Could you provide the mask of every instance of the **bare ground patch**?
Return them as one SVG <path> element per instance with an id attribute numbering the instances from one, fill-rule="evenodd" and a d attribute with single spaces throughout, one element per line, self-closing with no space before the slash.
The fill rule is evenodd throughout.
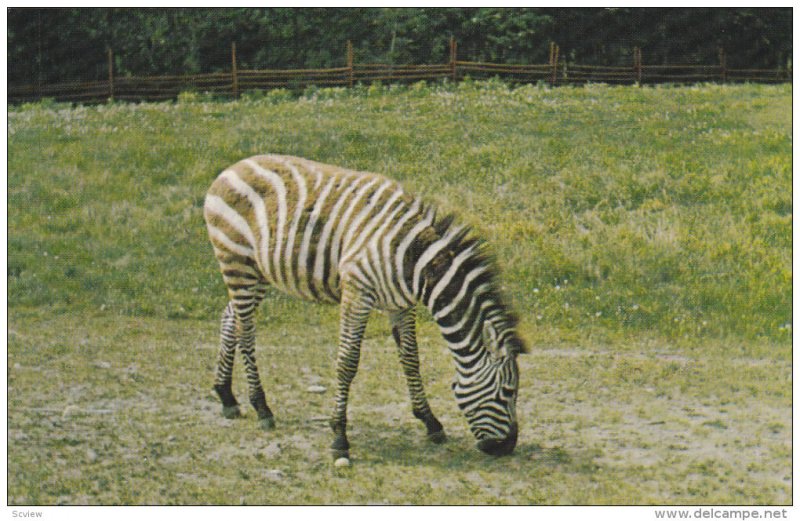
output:
<path id="1" fill-rule="evenodd" d="M 411 416 L 404 380 L 392 346 L 378 323 L 365 345 L 361 369 L 353 388 L 350 417 L 354 465 L 347 473 L 333 472 L 328 447 L 331 440 L 326 421 L 332 403 L 333 361 L 333 335 L 326 330 L 282 334 L 259 332 L 259 362 L 279 427 L 273 432 L 261 432 L 247 402 L 243 373 L 237 367 L 235 389 L 245 417 L 226 421 L 211 388 L 216 347 L 216 324 L 100 316 L 76 322 L 65 317 L 43 319 L 11 315 L 14 334 L 9 337 L 9 504 L 366 504 L 370 503 L 481 504 L 629 504 L 758 504 L 791 502 L 791 369 L 787 358 L 726 357 L 713 350 L 631 347 L 616 352 L 607 348 L 546 348 L 522 359 L 523 385 L 520 401 L 521 439 L 513 457 L 494 459 L 479 453 L 450 395 L 451 363 L 435 338 L 423 327 L 421 344 L 437 346 L 423 352 L 423 372 L 431 401 L 450 438 L 443 447 L 426 443 L 423 426 Z M 310 385 L 324 386 L 325 392 L 308 392 Z"/>

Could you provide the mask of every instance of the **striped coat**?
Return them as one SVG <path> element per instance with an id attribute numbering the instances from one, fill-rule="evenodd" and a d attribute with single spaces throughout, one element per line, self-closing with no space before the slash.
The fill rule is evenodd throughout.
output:
<path id="1" fill-rule="evenodd" d="M 216 385 L 226 415 L 238 415 L 238 405 L 230 390 L 230 371 L 236 346 L 243 352 L 250 388 L 250 400 L 266 429 L 274 427 L 274 419 L 264 397 L 255 362 L 253 313 L 269 285 L 292 295 L 319 302 L 341 303 L 342 310 L 337 368 L 338 385 L 331 423 L 335 436 L 334 453 L 347 457 L 346 408 L 350 383 L 357 369 L 361 338 L 371 309 L 388 311 L 409 385 L 414 414 L 424 422 L 433 441 L 444 440 L 442 426 L 430 411 L 419 376 L 414 320 L 416 302 L 423 302 L 431 311 L 453 352 L 457 368 L 456 396 L 482 449 L 492 453 L 509 453 L 516 441 L 515 405 L 517 385 L 516 354 L 525 350 L 515 330 L 516 320 L 504 305 L 497 289 L 496 274 L 479 241 L 470 237 L 467 228 L 454 225 L 451 217 L 438 218 L 434 209 L 403 190 L 398 183 L 380 175 L 349 170 L 294 157 L 271 155 L 248 158 L 223 171 L 210 187 L 205 202 L 204 213 L 209 235 L 231 299 L 222 320 L 222 337 Z"/>

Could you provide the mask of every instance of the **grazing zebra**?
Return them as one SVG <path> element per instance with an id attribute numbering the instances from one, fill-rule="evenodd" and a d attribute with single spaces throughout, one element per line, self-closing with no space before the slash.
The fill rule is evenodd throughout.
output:
<path id="1" fill-rule="evenodd" d="M 221 321 L 221 340 L 215 384 L 226 417 L 239 416 L 239 408 L 230 386 L 236 346 L 243 355 L 249 388 L 249 398 L 265 430 L 276 425 L 262 388 L 254 354 L 255 329 L 254 312 L 265 295 L 267 284 L 293 295 L 321 302 L 340 303 L 340 333 L 336 368 L 338 381 L 330 424 L 334 434 L 332 447 L 335 458 L 349 458 L 349 445 L 346 434 L 346 412 L 349 389 L 358 367 L 362 339 L 370 310 L 379 309 L 388 313 L 407 382 L 414 416 L 424 423 L 429 438 L 437 444 L 445 440 L 444 429 L 431 410 L 420 377 L 415 326 L 415 304 L 421 301 L 429 308 L 452 352 L 458 373 L 452 389 L 481 451 L 498 456 L 513 452 L 518 432 L 515 409 L 518 386 L 517 355 L 526 349 L 516 330 L 516 319 L 501 301 L 496 273 L 481 241 L 468 236 L 468 228 L 454 224 L 452 217 L 439 218 L 434 209 L 403 191 L 398 183 L 379 175 L 348 170 L 295 157 L 267 155 L 244 159 L 222 172 L 210 187 L 205 200 L 204 214 L 211 242 L 230 296 Z"/>

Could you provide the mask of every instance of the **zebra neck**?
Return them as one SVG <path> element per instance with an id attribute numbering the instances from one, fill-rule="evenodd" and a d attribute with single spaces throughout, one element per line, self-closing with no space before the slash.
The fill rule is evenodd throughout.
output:
<path id="1" fill-rule="evenodd" d="M 427 280 L 422 292 L 422 300 L 431 312 L 451 350 L 458 360 L 460 365 L 472 366 L 481 361 L 486 353 L 482 340 L 485 322 L 501 316 L 504 310 L 496 291 L 495 274 L 491 264 L 471 247 L 459 252 L 453 253 L 446 269 L 442 269 L 438 278 Z"/>
<path id="2" fill-rule="evenodd" d="M 451 216 L 435 221 L 429 229 L 435 231 L 423 239 L 414 256 L 413 269 L 408 272 L 415 297 L 426 305 L 437 322 L 443 335 L 459 364 L 468 368 L 483 360 L 487 354 L 482 341 L 485 321 L 502 323 L 506 312 L 499 295 L 496 270 L 479 240 L 468 237 L 469 228 L 453 225 Z"/>

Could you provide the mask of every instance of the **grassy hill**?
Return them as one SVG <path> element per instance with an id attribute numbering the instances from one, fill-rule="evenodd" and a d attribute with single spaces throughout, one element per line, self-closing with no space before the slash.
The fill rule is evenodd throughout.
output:
<path id="1" fill-rule="evenodd" d="M 187 93 L 176 103 L 79 107 L 49 103 L 11 107 L 8 118 L 9 503 L 374 502 L 473 503 L 790 502 L 792 225 L 791 86 L 606 87 L 558 88 L 465 82 L 457 85 L 308 90 L 300 98 L 279 90 L 226 103 Z M 523 361 L 522 438 L 515 457 L 492 461 L 477 453 L 449 393 L 450 363 L 430 317 L 422 315 L 423 369 L 435 409 L 440 410 L 452 439 L 446 448 L 427 447 L 412 415 L 384 320 L 371 321 L 361 370 L 353 391 L 354 476 L 331 476 L 326 426 L 314 419 L 328 414 L 331 396 L 305 395 L 308 382 L 333 383 L 337 311 L 270 293 L 263 308 L 258 340 L 267 390 L 283 428 L 270 436 L 256 431 L 253 418 L 231 423 L 221 420 L 210 390 L 215 355 L 217 319 L 226 297 L 201 218 L 205 190 L 220 170 L 246 155 L 279 152 L 388 175 L 469 223 L 490 242 L 503 270 L 503 281 L 535 353 Z M 410 469 L 439 486 L 420 491 L 394 479 Z M 161 486 L 145 478 L 162 472 Z M 246 391 L 237 367 L 239 397 Z"/>

